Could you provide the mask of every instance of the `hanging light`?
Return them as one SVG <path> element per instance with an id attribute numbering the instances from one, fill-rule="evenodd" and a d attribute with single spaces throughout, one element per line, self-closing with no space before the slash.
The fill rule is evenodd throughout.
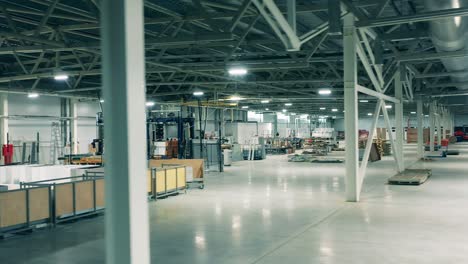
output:
<path id="1" fill-rule="evenodd" d="M 330 95 L 331 94 L 331 90 L 327 89 L 322 89 L 317 92 L 321 95 Z"/>
<path id="2" fill-rule="evenodd" d="M 228 70 L 229 75 L 236 76 L 242 76 L 247 74 L 247 70 L 246 68 L 242 68 L 238 67 L 239 68 L 232 68 Z"/>
<path id="3" fill-rule="evenodd" d="M 28 96 L 28 98 L 35 98 L 39 97 L 39 94 L 37 93 L 29 93 Z"/>

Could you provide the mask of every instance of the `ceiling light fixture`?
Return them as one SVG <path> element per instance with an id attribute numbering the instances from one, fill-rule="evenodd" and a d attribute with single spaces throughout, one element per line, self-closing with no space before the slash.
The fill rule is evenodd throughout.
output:
<path id="1" fill-rule="evenodd" d="M 392 105 L 385 105 L 385 108 L 390 109 L 392 108 Z"/>
<path id="2" fill-rule="evenodd" d="M 228 70 L 229 75 L 236 76 L 242 76 L 247 74 L 247 69 L 245 68 L 232 68 Z"/>
<path id="3" fill-rule="evenodd" d="M 321 91 L 320 89 L 318 93 L 321 95 L 330 95 L 331 94 L 331 90 L 327 89 L 322 89 Z"/>
<path id="4" fill-rule="evenodd" d="M 193 92 L 193 95 L 196 96 L 200 96 L 204 95 L 204 92 L 202 91 L 197 91 Z"/>
<path id="5" fill-rule="evenodd" d="M 412 114 L 416 114 L 416 112 L 409 112 Z"/>
<path id="6" fill-rule="evenodd" d="M 56 74 L 54 77 L 55 80 L 61 81 L 68 80 L 68 75 L 66 74 L 60 73 L 62 74 Z"/>
<path id="7" fill-rule="evenodd" d="M 331 110 L 333 111 L 331 112 L 337 112 L 339 110 L 335 108 Z"/>
<path id="8" fill-rule="evenodd" d="M 373 115 L 373 113 L 369 113 L 366 115 L 371 116 Z"/>
<path id="9" fill-rule="evenodd" d="M 269 108 L 265 108 L 265 111 L 269 111 Z"/>
<path id="10" fill-rule="evenodd" d="M 320 110 L 326 110 L 326 108 L 324 107 L 320 107 Z"/>
<path id="11" fill-rule="evenodd" d="M 237 95 L 235 95 L 231 96 L 228 100 L 233 101 L 239 101 L 243 99 L 241 97 Z"/>
<path id="12" fill-rule="evenodd" d="M 28 96 L 28 98 L 35 98 L 39 97 L 39 94 L 37 93 L 29 93 Z"/>
<path id="13" fill-rule="evenodd" d="M 100 103 L 104 103 L 104 99 L 102 99 L 101 98 Z"/>
<path id="14" fill-rule="evenodd" d="M 155 105 L 155 102 L 149 101 L 147 103 L 146 101 L 146 106 L 150 107 Z"/>
<path id="15" fill-rule="evenodd" d="M 269 103 L 269 100 L 261 100 L 262 105 L 263 104 L 265 104 Z"/>
<path id="16" fill-rule="evenodd" d="M 370 101 L 366 100 L 361 100 L 358 102 L 363 103 L 368 103 Z"/>
<path id="17" fill-rule="evenodd" d="M 282 109 L 283 114 L 284 113 L 287 112 L 287 109 Z"/>
<path id="18" fill-rule="evenodd" d="M 242 106 L 242 109 L 248 109 L 250 107 L 248 106 Z"/>
<path id="19" fill-rule="evenodd" d="M 292 106 L 292 103 L 286 103 L 283 105 L 288 106 Z"/>

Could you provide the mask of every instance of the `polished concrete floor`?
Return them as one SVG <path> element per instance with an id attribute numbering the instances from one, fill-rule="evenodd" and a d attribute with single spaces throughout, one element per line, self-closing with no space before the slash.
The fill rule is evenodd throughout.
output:
<path id="1" fill-rule="evenodd" d="M 151 251 L 152 263 L 345 263 L 399 263 L 438 263 L 468 263 L 468 144 L 459 144 L 452 147 L 460 149 L 462 155 L 421 163 L 415 163 L 415 146 L 405 146 L 405 154 L 412 167 L 433 169 L 433 177 L 422 186 L 391 186 L 386 184 L 386 180 L 395 173 L 393 160 L 389 157 L 384 160 L 370 164 L 363 188 L 361 203 L 348 203 L 344 201 L 344 164 L 287 163 L 286 156 L 271 156 L 263 161 L 244 161 L 227 168 L 224 174 L 212 173 L 208 175 L 205 190 L 194 189 L 183 195 L 150 203 Z M 104 216 L 62 225 L 56 229 L 40 231 L 0 241 L 0 263 L 87 263 L 104 263 Z"/>

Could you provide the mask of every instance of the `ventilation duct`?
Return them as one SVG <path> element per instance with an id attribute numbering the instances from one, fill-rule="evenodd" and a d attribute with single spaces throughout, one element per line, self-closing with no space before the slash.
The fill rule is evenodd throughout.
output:
<path id="1" fill-rule="evenodd" d="M 468 50 L 467 36 L 468 26 L 468 21 L 466 17 L 454 17 L 452 18 L 447 18 L 434 20 L 430 22 L 430 30 L 431 38 L 438 52 Z M 456 88 L 463 89 L 468 89 L 468 59 L 464 57 L 460 57 L 456 58 L 445 58 L 441 60 L 447 71 L 451 73 L 450 76 L 453 82 L 460 83 Z M 437 11 L 447 9 L 459 8 L 468 6 L 468 0 L 443 0 L 424 0 L 425 8 L 428 11 Z"/>

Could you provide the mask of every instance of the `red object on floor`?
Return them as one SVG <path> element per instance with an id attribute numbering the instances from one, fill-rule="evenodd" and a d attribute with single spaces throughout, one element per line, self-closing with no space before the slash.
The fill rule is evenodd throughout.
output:
<path id="1" fill-rule="evenodd" d="M 12 163 L 13 153 L 13 144 L 4 144 L 2 147 L 2 154 L 4 157 L 4 164 L 7 165 Z"/>
<path id="2" fill-rule="evenodd" d="M 443 147 L 447 147 L 449 144 L 449 140 L 447 139 L 442 139 L 441 142 L 441 146 Z"/>

